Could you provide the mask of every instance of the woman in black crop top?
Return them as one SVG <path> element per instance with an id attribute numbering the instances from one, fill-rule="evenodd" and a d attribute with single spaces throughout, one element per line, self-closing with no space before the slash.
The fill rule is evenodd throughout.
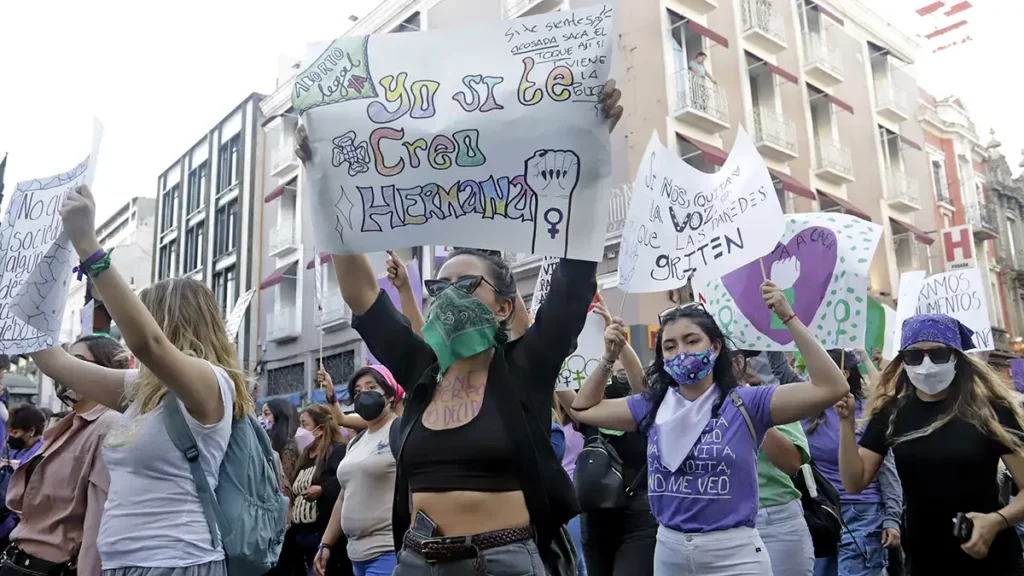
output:
<path id="1" fill-rule="evenodd" d="M 409 392 L 402 418 L 392 427 L 391 448 L 398 461 L 392 523 L 396 549 L 401 549 L 396 575 L 413 576 L 462 572 L 506 576 L 559 574 L 551 548 L 562 526 L 579 512 L 573 488 L 549 442 L 552 394 L 562 363 L 574 346 L 596 289 L 596 263 L 563 259 L 553 274 L 547 298 L 533 324 L 521 338 L 508 343 L 507 324 L 515 311 L 516 286 L 510 270 L 499 254 L 471 249 L 454 250 L 427 287 L 433 301 L 420 338 L 382 290 L 365 255 L 332 257 L 342 295 L 356 317 L 353 324 L 373 354 Z M 609 81 L 602 96 L 603 109 L 611 127 L 621 118 L 620 91 Z M 300 158 L 310 157 L 301 127 L 298 136 Z"/>

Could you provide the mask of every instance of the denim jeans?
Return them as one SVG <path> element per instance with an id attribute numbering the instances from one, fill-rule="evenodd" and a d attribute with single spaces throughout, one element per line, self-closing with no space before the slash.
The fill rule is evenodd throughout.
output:
<path id="1" fill-rule="evenodd" d="M 654 576 L 773 576 L 772 564 L 764 544 L 756 529 L 742 527 L 712 532 L 687 534 L 660 525 L 657 535 L 657 545 L 654 558 Z"/>
<path id="2" fill-rule="evenodd" d="M 812 576 L 814 568 L 814 551 L 810 533 L 804 518 L 802 506 L 799 500 L 794 500 L 787 504 L 759 509 L 757 514 L 756 527 L 768 551 L 774 575 L 779 576 Z"/>
<path id="3" fill-rule="evenodd" d="M 355 576 L 392 576 L 397 564 L 397 558 L 395 552 L 387 552 L 376 557 L 366 561 L 352 561 L 353 569 Z"/>
<path id="4" fill-rule="evenodd" d="M 569 522 L 567 526 L 578 556 L 577 567 L 577 576 L 587 576 L 587 573 L 582 543 L 581 524 L 581 516 L 576 516 Z"/>
<path id="5" fill-rule="evenodd" d="M 843 520 L 846 526 L 842 531 L 840 540 L 838 557 L 816 559 L 814 576 L 885 576 L 888 559 L 887 553 L 881 544 L 884 508 L 882 503 L 842 503 Z"/>

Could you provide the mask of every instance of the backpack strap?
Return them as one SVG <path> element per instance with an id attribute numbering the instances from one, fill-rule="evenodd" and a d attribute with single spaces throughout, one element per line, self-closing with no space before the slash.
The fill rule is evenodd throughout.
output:
<path id="1" fill-rule="evenodd" d="M 737 393 L 735 389 L 734 389 L 729 392 L 729 396 L 732 401 L 744 419 L 755 444 L 757 443 L 757 437 L 755 428 L 751 418 L 744 405 L 742 400 Z"/>
<path id="2" fill-rule="evenodd" d="M 226 526 L 226 522 L 221 518 L 221 512 L 214 493 L 209 484 L 204 471 L 199 460 L 199 451 L 197 443 L 182 412 L 176 396 L 169 388 L 163 400 L 165 428 L 172 443 L 186 458 L 211 535 L 213 548 L 218 548 L 221 544 L 219 526 Z"/>

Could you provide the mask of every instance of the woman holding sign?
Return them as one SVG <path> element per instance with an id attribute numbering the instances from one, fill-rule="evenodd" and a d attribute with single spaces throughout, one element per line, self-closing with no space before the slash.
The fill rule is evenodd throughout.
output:
<path id="1" fill-rule="evenodd" d="M 762 285 L 763 300 L 785 324 L 806 360 L 811 381 L 778 386 L 740 387 L 726 337 L 713 317 L 698 303 L 668 309 L 660 315 L 653 365 L 648 370 L 649 391 L 620 399 L 603 399 L 603 381 L 615 356 L 606 357 L 578 394 L 573 413 L 583 423 L 604 428 L 644 432 L 648 437 L 648 491 L 653 514 L 659 523 L 655 560 L 655 576 L 771 576 L 772 568 L 768 553 L 755 528 L 758 508 L 758 448 L 770 427 L 800 420 L 825 408 L 849 391 L 845 378 L 794 312 L 782 291 L 769 280 Z M 606 332 L 606 340 L 621 348 L 626 339 L 621 319 L 615 318 Z"/>
<path id="2" fill-rule="evenodd" d="M 868 489 L 891 448 L 906 500 L 906 524 L 905 547 L 911 574 L 982 574 L 989 576 L 1024 574 L 1021 545 L 1011 527 L 1024 521 L 1024 499 L 1018 499 L 1005 506 L 1000 505 L 998 489 L 998 463 L 1001 459 L 1019 487 L 1024 485 L 1024 414 L 1014 393 L 991 369 L 964 352 L 973 348 L 973 332 L 955 319 L 942 314 L 926 314 L 907 318 L 902 327 L 901 351 L 883 371 L 878 386 L 871 390 L 864 416 L 868 423 L 858 443 L 855 428 L 856 401 L 851 394 L 835 406 L 840 420 L 839 469 L 844 489 L 853 495 Z"/>
<path id="3" fill-rule="evenodd" d="M 425 282 L 433 302 L 419 337 L 380 287 L 369 261 L 364 254 L 332 257 L 342 295 L 354 314 L 353 326 L 379 360 L 409 392 L 403 417 L 392 425 L 390 446 L 397 463 L 393 524 L 396 551 L 400 550 L 395 575 L 408 576 L 474 573 L 496 576 L 522 576 L 571 573 L 574 568 L 557 566 L 571 545 L 561 528 L 579 512 L 572 486 L 549 442 L 552 393 L 564 360 L 582 329 L 596 288 L 596 263 L 564 259 L 553 275 L 547 301 L 524 336 L 509 343 L 508 323 L 514 315 L 527 313 L 515 308 L 516 288 L 512 272 L 500 256 L 481 250 L 459 249 L 451 252 L 433 280 Z M 601 96 L 601 108 L 612 129 L 622 114 L 621 94 L 610 81 Z M 299 158 L 310 158 L 308 143 L 301 132 L 297 136 Z"/>

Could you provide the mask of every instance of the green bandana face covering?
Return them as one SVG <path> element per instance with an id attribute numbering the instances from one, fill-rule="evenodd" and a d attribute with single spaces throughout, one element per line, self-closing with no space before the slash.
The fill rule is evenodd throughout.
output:
<path id="1" fill-rule="evenodd" d="M 432 348 L 438 359 L 441 375 L 457 360 L 470 357 L 495 346 L 499 326 L 491 310 L 480 300 L 454 287 L 449 287 L 441 292 L 433 301 L 422 331 L 425 342 Z"/>

